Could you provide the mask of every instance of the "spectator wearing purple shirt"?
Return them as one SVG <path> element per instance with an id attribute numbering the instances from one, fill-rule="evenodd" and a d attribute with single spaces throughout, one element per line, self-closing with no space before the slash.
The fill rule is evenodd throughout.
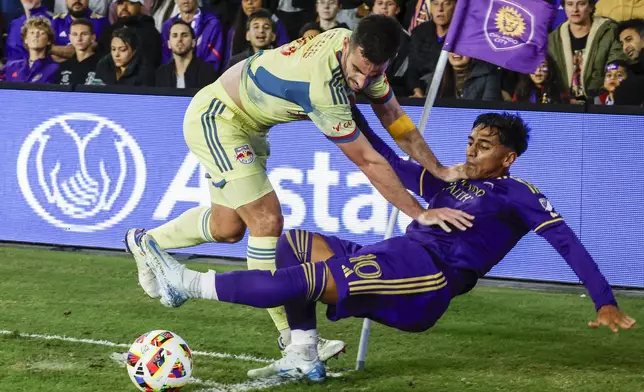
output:
<path id="1" fill-rule="evenodd" d="M 25 13 L 24 15 L 15 19 L 10 23 L 6 43 L 6 55 L 8 61 L 14 60 L 25 59 L 29 57 L 29 53 L 24 46 L 24 40 L 21 35 L 22 27 L 26 20 L 31 17 L 42 16 L 50 20 L 53 18 L 53 14 L 48 11 L 47 7 L 41 4 L 41 0 L 20 0 Z"/>
<path id="2" fill-rule="evenodd" d="M 174 20 L 179 18 L 190 24 L 195 33 L 196 39 L 196 46 L 195 53 L 197 57 L 212 65 L 213 69 L 218 72 L 222 67 L 225 33 L 221 23 L 215 14 L 211 13 L 199 8 L 197 0 L 175 0 L 180 10 L 180 14 L 170 19 L 164 23 L 162 31 L 163 44 L 163 57 L 162 61 L 164 64 L 172 59 L 172 53 L 170 49 L 167 45 L 169 38 L 171 25 Z"/>
<path id="3" fill-rule="evenodd" d="M 75 52 L 74 48 L 70 44 L 70 27 L 72 22 L 79 18 L 84 18 L 88 20 L 92 23 L 95 35 L 99 36 L 102 30 L 110 24 L 107 18 L 93 12 L 88 7 L 89 0 L 66 0 L 66 4 L 68 13 L 55 15 L 52 21 L 52 25 L 55 36 L 54 44 L 57 46 L 51 51 L 54 55 L 64 59 L 71 59 Z"/>
<path id="4" fill-rule="evenodd" d="M 9 61 L 0 74 L 0 81 L 15 82 L 38 83 L 53 83 L 58 68 L 58 64 L 54 62 L 50 55 L 50 51 L 54 36 L 50 20 L 43 16 L 38 16 L 27 19 L 21 30 L 21 35 L 24 45 L 28 52 L 28 58 Z"/>

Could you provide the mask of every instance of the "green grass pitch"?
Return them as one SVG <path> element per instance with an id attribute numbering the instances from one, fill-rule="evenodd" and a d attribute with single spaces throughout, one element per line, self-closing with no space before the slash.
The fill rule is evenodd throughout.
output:
<path id="1" fill-rule="evenodd" d="M 595 314 L 590 298 L 574 293 L 545 292 L 502 288 L 480 287 L 454 301 L 443 319 L 430 331 L 418 334 L 403 333 L 380 325 L 373 326 L 365 372 L 353 372 L 362 320 L 355 319 L 331 323 L 323 317 L 323 307 L 319 306 L 319 331 L 323 337 L 345 340 L 348 344 L 348 354 L 328 363 L 329 372 L 342 373 L 321 385 L 293 383 L 274 386 L 268 390 L 301 391 L 567 391 L 644 391 L 644 336 L 639 328 L 614 334 L 607 329 L 591 330 L 585 325 Z M 166 309 L 155 300 L 147 298 L 137 284 L 134 261 L 126 256 L 120 257 L 3 247 L 0 251 L 0 330 L 7 331 L 0 334 L 0 392 L 65 391 L 135 391 L 124 368 L 110 358 L 113 353 L 124 353 L 128 348 L 90 343 L 98 340 L 129 345 L 139 334 L 156 329 L 172 330 L 182 336 L 193 350 L 214 353 L 244 354 L 255 358 L 277 358 L 276 333 L 265 310 L 206 301 L 190 301 L 178 309 Z M 186 386 L 185 391 L 237 391 L 249 387 L 246 371 L 263 363 L 245 360 L 197 355 L 193 376 L 203 381 Z M 618 297 L 621 307 L 635 319 L 644 322 L 644 298 Z M 58 338 L 49 340 L 19 334 L 50 335 Z M 204 271 L 214 266 L 191 264 L 192 268 Z M 89 342 L 60 340 L 62 336 Z M 215 266 L 219 272 L 231 268 Z"/>

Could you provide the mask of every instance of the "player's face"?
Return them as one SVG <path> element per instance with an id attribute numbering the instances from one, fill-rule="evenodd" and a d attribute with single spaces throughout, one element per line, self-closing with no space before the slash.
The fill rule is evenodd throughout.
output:
<path id="1" fill-rule="evenodd" d="M 113 38 L 111 42 L 111 55 L 116 66 L 119 67 L 126 67 L 131 61 L 134 56 L 134 52 L 131 47 L 119 38 Z"/>
<path id="2" fill-rule="evenodd" d="M 394 17 L 400 12 L 400 8 L 395 0 L 376 0 L 371 11 L 375 14 L 385 15 L 390 17 Z"/>
<path id="3" fill-rule="evenodd" d="M 249 30 L 247 33 L 246 38 L 251 44 L 253 48 L 259 49 L 263 49 L 271 45 L 274 41 L 275 37 L 272 30 L 272 25 L 270 20 L 258 18 L 253 20 L 250 24 Z"/>
<path id="4" fill-rule="evenodd" d="M 432 0 L 430 4 L 430 12 L 433 20 L 436 25 L 443 26 L 448 26 L 450 23 L 454 12 L 455 6 L 455 0 Z"/>
<path id="5" fill-rule="evenodd" d="M 608 70 L 605 74 L 604 87 L 609 93 L 613 93 L 617 87 L 621 84 L 621 82 L 627 78 L 627 73 L 624 67 L 620 66 L 616 68 L 618 69 Z"/>
<path id="6" fill-rule="evenodd" d="M 138 15 L 141 13 L 141 3 L 132 3 L 127 0 L 119 0 L 116 7 L 117 13 L 117 18 L 125 18 Z"/>
<path id="7" fill-rule="evenodd" d="M 340 8 L 338 0 L 317 0 L 316 7 L 317 13 L 321 20 L 335 20 L 337 15 L 340 10 Z"/>
<path id="8" fill-rule="evenodd" d="M 85 51 L 94 43 L 95 39 L 95 35 L 91 33 L 88 26 L 80 25 L 75 25 L 70 27 L 70 42 L 73 47 L 77 50 L 81 51 Z"/>
<path id="9" fill-rule="evenodd" d="M 540 86 L 543 84 L 546 79 L 547 79 L 549 70 L 546 62 L 541 63 L 539 66 L 533 74 L 530 74 L 530 78 L 535 85 Z"/>
<path id="10" fill-rule="evenodd" d="M 564 5 L 564 9 L 570 23 L 575 24 L 585 24 L 590 22 L 593 5 L 591 5 L 589 0 L 566 0 Z"/>
<path id="11" fill-rule="evenodd" d="M 194 41 L 191 35 L 189 28 L 185 25 L 177 24 L 172 27 L 170 33 L 168 43 L 169 47 L 174 55 L 180 56 L 184 56 L 190 52 L 193 48 Z"/>
<path id="12" fill-rule="evenodd" d="M 49 38 L 46 31 L 44 29 L 36 28 L 29 28 L 26 33 L 25 40 L 25 46 L 29 49 L 38 49 L 36 50 L 45 49 L 50 43 Z"/>
<path id="13" fill-rule="evenodd" d="M 342 60 L 342 67 L 348 85 L 353 91 L 358 92 L 365 88 L 370 82 L 383 74 L 389 65 L 389 61 L 388 61 L 381 65 L 375 65 L 369 62 L 362 54 L 362 48 L 358 47 L 351 49 L 347 38 L 344 45 Z"/>
<path id="14" fill-rule="evenodd" d="M 246 16 L 249 16 L 254 12 L 262 8 L 262 0 L 242 0 L 242 9 Z"/>
<path id="15" fill-rule="evenodd" d="M 480 126 L 473 129 L 468 138 L 468 146 L 466 152 L 466 157 L 465 172 L 468 178 L 473 179 L 482 179 L 499 177 L 506 174 L 510 166 L 516 158 L 516 153 L 500 143 L 497 131 L 489 127 Z"/>
<path id="16" fill-rule="evenodd" d="M 638 59 L 642 48 L 642 40 L 638 32 L 634 29 L 626 29 L 619 34 L 619 40 L 623 47 L 623 50 L 626 55 L 633 60 Z"/>
<path id="17" fill-rule="evenodd" d="M 177 5 L 181 13 L 192 13 L 197 11 L 198 5 L 196 0 L 177 0 Z"/>

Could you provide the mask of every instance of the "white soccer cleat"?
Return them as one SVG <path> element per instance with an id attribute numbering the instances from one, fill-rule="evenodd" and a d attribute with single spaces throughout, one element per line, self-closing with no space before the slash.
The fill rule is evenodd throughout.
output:
<path id="1" fill-rule="evenodd" d="M 287 379 L 307 379 L 313 382 L 323 382 L 326 377 L 326 370 L 324 364 L 316 357 L 311 360 L 306 359 L 304 353 L 307 347 L 297 346 L 290 344 L 284 351 L 283 358 L 275 361 L 263 368 L 249 370 L 247 374 L 251 378 L 266 378 L 277 377 Z"/>
<path id="2" fill-rule="evenodd" d="M 334 357 L 339 359 L 339 355 L 346 352 L 346 343 L 340 340 L 332 340 L 324 339 L 319 337 L 318 339 L 317 348 L 320 361 L 325 362 Z M 284 343 L 282 335 L 280 335 L 277 341 L 277 345 L 283 356 L 285 355 L 285 348 L 288 346 Z"/>
<path id="3" fill-rule="evenodd" d="M 146 255 L 146 260 L 147 264 L 151 269 L 156 279 L 161 304 L 167 307 L 179 307 L 190 298 L 183 286 L 182 278 L 183 272 L 186 267 L 177 261 L 158 246 L 153 237 L 146 233 L 144 233 L 139 240 L 140 245 Z"/>
<path id="4" fill-rule="evenodd" d="M 132 255 L 135 259 L 138 271 L 138 276 L 139 284 L 147 295 L 153 298 L 157 298 L 160 296 L 155 276 L 146 261 L 146 254 L 140 246 L 140 238 L 146 233 L 144 229 L 129 229 L 126 233 L 125 239 L 126 251 Z"/>
<path id="5" fill-rule="evenodd" d="M 325 362 L 330 359 L 334 357 L 339 358 L 340 354 L 346 352 L 346 345 L 344 341 L 338 340 L 331 340 L 320 338 L 318 338 L 317 348 L 320 361 Z"/>

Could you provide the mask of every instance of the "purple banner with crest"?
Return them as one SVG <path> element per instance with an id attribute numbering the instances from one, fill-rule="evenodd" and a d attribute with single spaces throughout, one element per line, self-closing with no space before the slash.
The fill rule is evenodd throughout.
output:
<path id="1" fill-rule="evenodd" d="M 536 69 L 545 59 L 547 48 L 548 27 L 554 15 L 555 7 L 543 0 L 459 0 L 445 41 L 444 50 L 486 61 L 507 69 L 523 73 L 534 73 Z"/>

